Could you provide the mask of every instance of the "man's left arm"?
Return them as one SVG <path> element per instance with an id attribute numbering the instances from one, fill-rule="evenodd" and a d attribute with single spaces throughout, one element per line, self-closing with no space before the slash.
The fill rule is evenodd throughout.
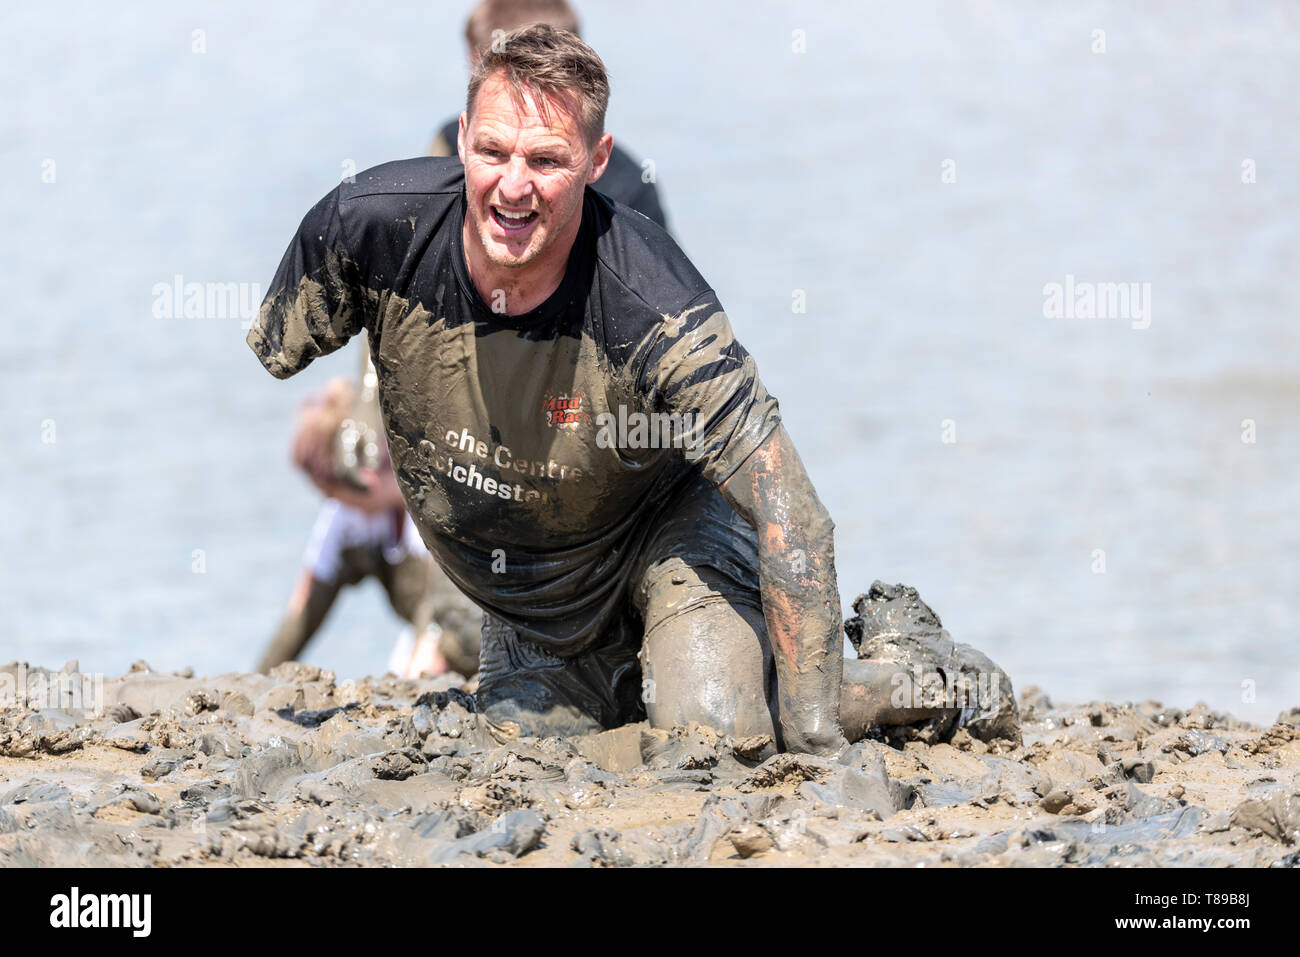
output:
<path id="1" fill-rule="evenodd" d="M 779 425 L 719 488 L 732 507 L 756 529 L 758 540 L 760 585 L 766 625 L 774 653 L 778 684 L 778 717 L 787 750 L 826 754 L 835 753 L 847 744 L 838 718 L 843 667 L 841 611 L 834 564 L 833 523 L 817 494 L 783 425 Z"/>
<path id="2" fill-rule="evenodd" d="M 686 455 L 757 532 L 761 597 L 778 679 L 778 717 L 786 749 L 830 754 L 846 743 L 839 722 L 840 685 L 843 667 L 840 605 L 834 569 L 833 526 L 781 422 L 777 402 L 761 384 L 753 357 L 736 341 L 728 318 L 710 289 L 673 316 L 666 316 L 649 348 L 642 379 L 647 405 L 680 414 L 687 423 Z"/>

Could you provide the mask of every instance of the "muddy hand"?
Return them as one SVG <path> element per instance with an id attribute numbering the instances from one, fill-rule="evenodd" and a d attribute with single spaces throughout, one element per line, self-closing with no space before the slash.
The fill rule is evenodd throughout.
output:
<path id="1" fill-rule="evenodd" d="M 785 748 L 789 751 L 807 753 L 828 757 L 836 755 L 849 745 L 840 721 L 838 708 L 843 658 L 832 654 L 822 656 L 815 652 L 804 655 L 794 668 L 778 669 L 778 687 L 779 719 Z"/>
<path id="2" fill-rule="evenodd" d="M 837 756 L 850 745 L 837 722 L 824 723 L 819 726 L 791 728 L 783 721 L 782 730 L 786 751 L 805 753 L 832 758 Z"/>

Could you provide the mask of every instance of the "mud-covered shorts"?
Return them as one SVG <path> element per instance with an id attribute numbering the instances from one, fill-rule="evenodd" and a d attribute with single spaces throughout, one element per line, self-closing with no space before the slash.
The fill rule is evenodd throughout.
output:
<path id="1" fill-rule="evenodd" d="M 500 737 L 586 734 L 646 718 L 640 654 L 645 636 L 668 620 L 703 605 L 723 602 L 755 609 L 761 617 L 756 532 L 705 478 L 689 481 L 661 512 L 660 526 L 650 534 L 630 574 L 622 612 L 611 620 L 603 636 L 590 648 L 577 656 L 562 658 L 519 636 L 510 626 L 489 615 L 484 615 L 478 693 L 479 709 Z"/>

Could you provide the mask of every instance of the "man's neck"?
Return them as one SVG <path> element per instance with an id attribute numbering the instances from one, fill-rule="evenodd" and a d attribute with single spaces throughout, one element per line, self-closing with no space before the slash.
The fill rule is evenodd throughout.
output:
<path id="1" fill-rule="evenodd" d="M 522 267 L 499 266 L 487 258 L 467 214 L 462 226 L 462 242 L 468 273 L 479 295 L 489 309 L 507 316 L 522 315 L 540 306 L 560 287 L 565 275 L 569 256 L 581 225 L 581 209 L 574 220 L 542 256 Z"/>

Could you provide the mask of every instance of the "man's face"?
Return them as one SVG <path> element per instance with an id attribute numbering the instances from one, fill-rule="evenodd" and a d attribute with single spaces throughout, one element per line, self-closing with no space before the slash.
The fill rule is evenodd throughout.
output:
<path id="1" fill-rule="evenodd" d="M 593 151 L 588 149 L 581 131 L 577 101 L 548 100 L 549 123 L 541 118 L 531 95 L 522 111 L 514 102 L 501 72 L 489 78 L 479 89 L 472 122 L 462 113 L 457 147 L 465 170 L 469 224 L 489 261 L 499 266 L 521 267 L 531 263 L 562 239 L 570 246 L 577 231 L 585 185 L 596 180 L 605 168 L 612 139 L 605 133 Z"/>

